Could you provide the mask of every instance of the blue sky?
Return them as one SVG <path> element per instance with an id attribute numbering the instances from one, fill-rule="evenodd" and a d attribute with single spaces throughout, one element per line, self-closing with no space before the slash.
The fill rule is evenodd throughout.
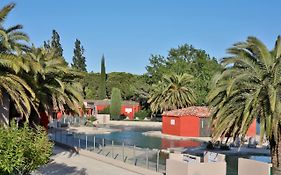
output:
<path id="1" fill-rule="evenodd" d="M 275 0 L 270 1 L 262 0 L 214 0 L 210 1 L 206 0 L 102 0 L 19 0 L 12 1 L 8 0 L 0 0 L 1 7 L 10 2 L 15 2 L 17 6 L 7 19 L 7 25 L 20 24 L 24 24 L 24 30 L 30 37 L 32 42 L 37 46 L 42 45 L 43 41 L 50 39 L 52 29 L 56 29 L 59 33 L 61 37 L 61 41 L 64 51 L 64 55 L 68 62 L 72 61 L 74 42 L 76 38 L 80 39 L 85 49 L 85 54 L 87 61 L 87 70 L 96 72 L 100 71 L 100 60 L 103 53 L 105 55 L 107 72 L 118 71 L 129 72 L 139 74 L 145 73 L 145 66 L 149 64 L 149 58 L 151 54 L 156 54 L 167 55 L 167 51 L 171 48 L 186 43 L 191 44 L 198 48 L 206 50 L 211 56 L 215 56 L 219 59 L 226 55 L 225 50 L 237 41 L 244 41 L 248 35 L 256 36 L 266 43 L 271 49 L 277 36 L 281 33 L 280 11 L 281 1 Z"/>

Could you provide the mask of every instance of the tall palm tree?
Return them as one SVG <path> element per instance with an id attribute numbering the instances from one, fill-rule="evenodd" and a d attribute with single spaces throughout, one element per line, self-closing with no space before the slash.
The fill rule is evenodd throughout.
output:
<path id="1" fill-rule="evenodd" d="M 56 55 L 54 50 L 47 50 L 40 48 L 32 48 L 30 53 L 25 56 L 25 61 L 31 64 L 30 68 L 30 72 L 24 76 L 27 82 L 32 86 L 36 96 L 37 105 L 39 112 L 46 112 L 48 116 L 55 110 L 62 110 L 66 107 L 78 113 L 78 107 L 81 103 L 83 99 L 81 94 L 81 86 L 79 86 L 79 83 L 74 82 L 76 78 L 80 78 L 84 75 L 80 73 L 73 70 L 64 64 L 64 59 Z"/>
<path id="2" fill-rule="evenodd" d="M 162 81 L 155 85 L 153 85 L 152 90 L 150 93 L 148 102 L 150 103 L 151 109 L 153 113 L 160 112 L 167 110 L 177 109 L 187 107 L 191 105 L 195 104 L 196 100 L 195 95 L 192 88 L 191 89 L 190 84 L 193 80 L 193 78 L 191 75 L 187 74 L 177 74 L 173 73 L 168 75 L 164 75 Z"/>
<path id="3" fill-rule="evenodd" d="M 23 52 L 20 50 L 24 47 L 27 47 L 23 41 L 28 41 L 28 36 L 20 31 L 21 27 L 20 25 L 17 25 L 8 29 L 4 29 L 3 25 L 8 14 L 14 8 L 14 4 L 9 4 L 0 10 L 0 100 L 1 104 L 0 108 L 1 114 L 0 119 L 2 124 L 7 125 L 9 124 L 9 112 L 10 104 L 12 104 L 19 114 L 23 117 L 28 117 L 31 111 L 31 108 L 33 104 L 32 101 L 35 97 L 34 93 L 30 86 L 21 78 L 17 75 L 21 71 L 27 71 L 27 66 L 23 64 L 22 58 L 19 57 L 18 52 Z"/>
<path id="4" fill-rule="evenodd" d="M 225 68 L 221 75 L 218 75 L 214 78 L 213 87 L 208 97 L 208 100 L 213 109 L 212 119 L 214 127 L 213 135 L 214 139 L 224 136 L 232 136 L 230 137 L 244 136 L 253 120 L 257 119 L 260 123 L 260 137 L 262 142 L 264 134 L 270 143 L 270 148 L 273 166 L 277 171 L 281 172 L 281 87 L 281 37 L 278 35 L 274 49 L 270 51 L 261 41 L 254 37 L 250 37 L 244 42 L 235 43 L 234 46 L 228 49 L 228 53 L 232 56 L 223 59 L 222 62 Z"/>

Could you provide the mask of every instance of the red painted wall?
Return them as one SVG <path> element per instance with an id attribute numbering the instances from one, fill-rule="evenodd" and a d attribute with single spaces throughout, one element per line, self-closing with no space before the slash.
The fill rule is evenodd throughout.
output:
<path id="1" fill-rule="evenodd" d="M 140 106 L 138 105 L 122 105 L 121 108 L 121 114 L 122 114 L 129 117 L 130 120 L 134 120 L 134 115 L 136 111 L 137 113 L 140 109 Z M 97 111 L 101 111 L 105 109 L 108 105 L 97 105 L 96 107 Z M 127 108 L 131 108 L 132 110 L 132 112 L 126 112 L 125 108 L 126 109 Z"/>
<path id="2" fill-rule="evenodd" d="M 170 116 L 163 116 L 162 121 L 162 133 L 167 134 L 179 136 L 198 137 L 199 137 L 200 131 L 199 121 L 200 121 L 199 117 L 191 116 L 178 117 Z M 171 120 L 175 120 L 175 125 L 171 125 Z"/>
<path id="3" fill-rule="evenodd" d="M 175 117 L 171 116 L 167 117 L 168 116 L 163 116 L 162 119 L 162 133 L 164 134 L 175 135 L 179 135 L 180 131 L 180 121 L 179 117 Z M 171 125 L 171 121 L 172 119 L 175 120 L 175 125 Z"/>
<path id="4" fill-rule="evenodd" d="M 165 116 L 165 114 L 162 118 L 162 133 L 165 134 L 180 136 L 195 137 L 199 137 L 200 135 L 200 127 L 201 129 L 200 122 L 200 118 L 195 116 L 184 116 L 180 117 L 170 116 Z M 247 132 L 246 136 L 251 137 L 256 136 L 256 120 L 254 120 L 252 124 L 250 126 Z M 171 121 L 172 119 L 175 120 L 175 125 L 171 125 Z"/>
<path id="5" fill-rule="evenodd" d="M 162 139 L 162 144 L 161 148 L 164 149 L 176 147 L 199 147 L 201 144 L 202 143 L 190 140 L 172 140 Z"/>
<path id="6" fill-rule="evenodd" d="M 254 120 L 252 124 L 250 126 L 246 134 L 246 136 L 251 137 L 256 136 L 256 120 Z"/>
<path id="7" fill-rule="evenodd" d="M 200 136 L 200 118 L 195 116 L 183 116 L 185 117 L 180 117 L 181 122 L 180 123 L 181 127 L 180 125 L 180 136 L 198 137 Z"/>
<path id="8" fill-rule="evenodd" d="M 58 111 L 60 112 L 57 112 L 57 119 L 60 120 L 62 119 L 62 115 L 63 115 L 62 111 Z"/>
<path id="9" fill-rule="evenodd" d="M 138 105 L 126 106 L 128 105 L 125 105 L 121 106 L 121 114 L 128 116 L 130 120 L 134 120 L 134 115 L 136 111 L 137 113 L 140 109 L 140 106 Z M 132 109 L 132 112 L 126 112 L 126 108 L 131 109 Z"/>
<path id="10" fill-rule="evenodd" d="M 108 105 L 97 105 L 96 108 L 97 111 L 101 111 L 105 109 Z"/>

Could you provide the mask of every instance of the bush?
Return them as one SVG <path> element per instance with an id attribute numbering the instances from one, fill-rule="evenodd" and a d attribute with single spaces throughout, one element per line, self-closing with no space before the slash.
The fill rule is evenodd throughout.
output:
<path id="1" fill-rule="evenodd" d="M 141 110 L 135 113 L 135 118 L 139 118 L 137 119 L 142 120 L 145 118 L 150 116 L 150 111 L 146 110 Z"/>
<path id="2" fill-rule="evenodd" d="M 24 127 L 18 129 L 15 123 L 12 123 L 10 127 L 6 128 L 0 126 L 0 174 L 10 175 L 11 174 L 23 174 L 23 175 L 31 173 L 32 171 L 36 169 L 40 166 L 48 163 L 50 157 L 52 153 L 52 148 L 53 144 L 49 140 L 45 130 L 41 127 L 34 129 L 29 128 L 28 124 L 25 124 Z"/>
<path id="3" fill-rule="evenodd" d="M 94 125 L 93 122 L 97 120 L 95 116 L 90 116 L 87 120 L 85 125 L 91 127 L 95 126 Z"/>
<path id="4" fill-rule="evenodd" d="M 95 116 L 91 116 L 87 119 L 91 122 L 93 122 L 97 120 Z"/>
<path id="5" fill-rule="evenodd" d="M 119 118 L 119 120 L 124 120 L 128 117 L 124 114 L 121 114 Z"/>
<path id="6" fill-rule="evenodd" d="M 110 106 L 107 106 L 107 107 L 100 111 L 97 112 L 100 114 L 110 114 Z"/>

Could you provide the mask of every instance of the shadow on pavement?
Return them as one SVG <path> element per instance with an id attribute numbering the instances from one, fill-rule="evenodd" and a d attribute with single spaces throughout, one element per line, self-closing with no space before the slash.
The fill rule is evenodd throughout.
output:
<path id="1" fill-rule="evenodd" d="M 40 168 L 34 173 L 32 174 L 35 175 L 68 175 L 88 175 L 85 168 L 79 169 L 75 168 L 77 167 L 68 166 L 65 164 L 57 163 L 53 162 L 48 164 L 47 165 Z"/>

